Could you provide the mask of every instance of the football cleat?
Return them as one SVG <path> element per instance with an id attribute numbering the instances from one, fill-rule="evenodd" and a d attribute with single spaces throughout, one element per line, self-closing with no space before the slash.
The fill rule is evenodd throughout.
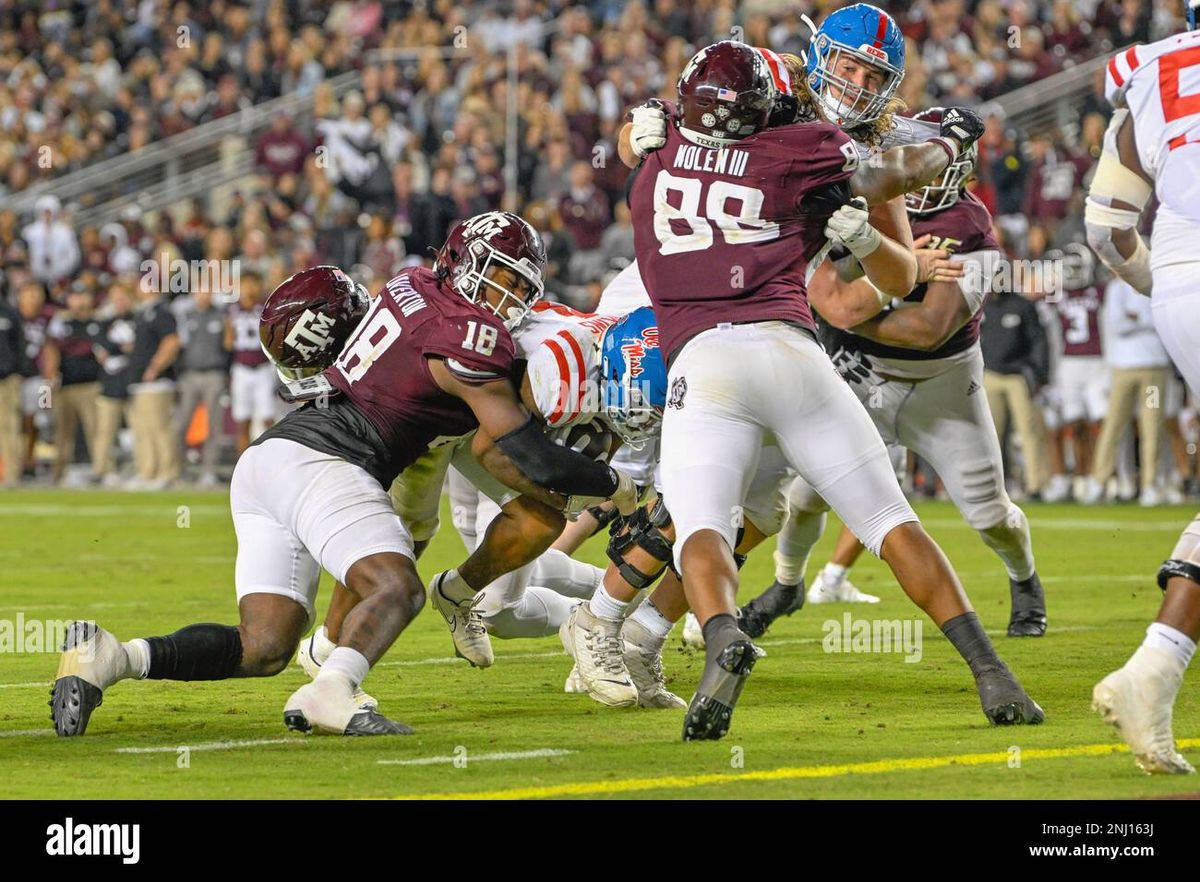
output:
<path id="1" fill-rule="evenodd" d="M 695 615 L 690 610 L 685 615 L 682 633 L 682 640 L 685 646 L 695 649 L 704 649 L 705 643 L 702 629 Z"/>
<path id="2" fill-rule="evenodd" d="M 316 631 L 308 638 L 302 640 L 297 654 L 298 663 L 310 678 L 315 679 L 321 668 L 321 663 L 316 660 L 314 647 Z M 352 699 L 359 708 L 374 710 L 378 708 L 378 701 L 373 697 L 362 690 L 361 686 L 355 688 Z"/>
<path id="3" fill-rule="evenodd" d="M 76 621 L 68 627 L 63 645 L 55 681 L 50 693 L 51 718 L 58 736 L 77 736 L 85 733 L 92 713 L 102 702 L 103 692 L 114 683 L 131 675 L 130 665 L 124 646 L 114 635 L 92 623 Z"/>
<path id="4" fill-rule="evenodd" d="M 636 621 L 627 620 L 621 631 L 624 661 L 636 688 L 639 707 L 660 709 L 683 708 L 688 705 L 684 700 L 666 688 L 662 660 L 662 653 L 667 637 L 655 637 Z"/>
<path id="5" fill-rule="evenodd" d="M 1044 593 L 1039 577 L 1036 573 L 1028 579 L 1021 582 L 1010 579 L 1011 611 L 1007 632 L 1009 637 L 1041 636 L 1045 634 L 1047 624 Z"/>
<path id="6" fill-rule="evenodd" d="M 599 618 L 591 613 L 589 601 L 585 601 L 576 607 L 560 628 L 560 637 L 566 649 L 575 659 L 580 678 L 593 699 L 605 705 L 616 707 L 630 707 L 638 704 L 638 692 L 624 661 L 620 633 L 623 623 Z"/>
<path id="7" fill-rule="evenodd" d="M 564 692 L 568 694 L 587 694 L 588 690 L 586 685 L 580 676 L 577 665 L 573 665 L 564 685 Z"/>
<path id="8" fill-rule="evenodd" d="M 813 604 L 836 603 L 879 603 L 881 598 L 860 591 L 848 578 L 844 572 L 841 576 L 832 576 L 827 567 L 822 569 L 807 596 L 808 602 Z"/>
<path id="9" fill-rule="evenodd" d="M 752 638 L 760 637 L 780 616 L 789 616 L 803 607 L 805 600 L 805 588 L 803 581 L 796 585 L 785 585 L 775 580 L 771 586 L 740 609 L 738 613 L 738 628 Z"/>
<path id="10" fill-rule="evenodd" d="M 412 729 L 405 724 L 386 718 L 374 709 L 363 709 L 354 703 L 353 695 L 345 683 L 330 679 L 313 681 L 301 687 L 289 698 L 284 710 L 284 723 L 289 730 L 309 734 L 315 731 L 349 736 L 412 735 Z"/>
<path id="11" fill-rule="evenodd" d="M 976 678 L 976 685 L 984 713 L 993 725 L 1041 724 L 1045 717 L 1043 709 L 1028 696 L 1013 674 L 1005 665 L 984 669 Z"/>
<path id="12" fill-rule="evenodd" d="M 1156 649 L 1141 647 L 1125 666 L 1109 674 L 1094 687 L 1092 707 L 1117 733 L 1129 745 L 1137 767 L 1147 774 L 1194 774 L 1195 768 L 1178 752 L 1172 732 L 1173 703 L 1182 682 L 1183 670 L 1168 654 Z"/>
<path id="13" fill-rule="evenodd" d="M 477 608 L 483 597 L 481 593 L 457 603 L 444 596 L 440 588 L 447 574 L 443 572 L 433 578 L 429 595 L 432 604 L 447 622 L 457 655 L 467 660 L 472 666 L 482 668 L 491 666 L 494 662 L 493 649 L 481 615 Z"/>
<path id="14" fill-rule="evenodd" d="M 683 727 L 683 740 L 717 740 L 724 736 L 730 728 L 733 710 L 754 664 L 767 654 L 749 640 L 735 639 L 708 660 L 700 682 L 688 708 Z"/>

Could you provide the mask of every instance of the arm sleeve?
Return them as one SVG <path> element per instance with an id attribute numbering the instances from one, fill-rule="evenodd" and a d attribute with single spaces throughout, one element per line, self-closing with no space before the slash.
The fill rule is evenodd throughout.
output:
<path id="1" fill-rule="evenodd" d="M 530 480 L 552 491 L 567 495 L 609 497 L 618 489 L 619 481 L 616 472 L 609 466 L 562 446 L 555 444 L 548 439 L 534 418 L 530 418 L 524 425 L 496 440 L 497 445 Z"/>
<path id="2" fill-rule="evenodd" d="M 994 279 L 1003 259 L 1003 255 L 997 250 L 985 250 L 950 256 L 953 262 L 964 264 L 964 274 L 957 280 L 959 287 L 972 315 L 980 309 L 993 288 Z"/>

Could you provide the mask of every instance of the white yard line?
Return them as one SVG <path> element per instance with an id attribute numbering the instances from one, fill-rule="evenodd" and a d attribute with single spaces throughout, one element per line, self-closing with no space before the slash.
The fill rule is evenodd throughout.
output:
<path id="1" fill-rule="evenodd" d="M 475 755 L 468 753 L 458 756 L 438 756 L 401 760 L 382 759 L 377 761 L 379 765 L 420 766 L 463 763 L 468 766 L 477 762 L 490 762 L 509 761 L 564 756 L 575 754 L 575 750 L 543 748 L 529 751 L 509 752 L 496 752 Z"/>
<path id="2" fill-rule="evenodd" d="M 250 740 L 233 740 L 188 744 L 148 747 L 129 747 L 115 748 L 114 752 L 125 754 L 139 754 L 176 753 L 183 749 L 193 752 L 237 749 L 279 744 L 304 743 L 304 739 L 300 737 Z"/>

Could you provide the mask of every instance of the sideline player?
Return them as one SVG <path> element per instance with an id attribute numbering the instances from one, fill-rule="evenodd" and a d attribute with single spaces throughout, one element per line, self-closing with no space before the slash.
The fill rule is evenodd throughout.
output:
<path id="1" fill-rule="evenodd" d="M 1107 66 L 1105 92 L 1114 110 L 1086 203 L 1085 218 L 1089 245 L 1111 270 L 1143 294 L 1150 295 L 1155 326 L 1168 353 L 1194 393 L 1200 393 L 1200 306 L 1196 244 L 1200 239 L 1200 97 L 1196 94 L 1200 76 L 1200 0 L 1183 0 L 1187 31 L 1147 45 L 1136 45 L 1114 55 Z M 1157 577 L 1165 596 L 1156 621 L 1147 628 L 1146 638 L 1124 666 L 1098 682 L 1093 691 L 1093 707 L 1130 747 L 1138 767 L 1148 773 L 1194 773 L 1194 767 L 1177 750 L 1172 729 L 1173 705 L 1200 637 L 1200 513 L 1189 523 Z M 1137 230 L 1138 220 L 1153 190 L 1159 202 L 1149 249 Z"/>

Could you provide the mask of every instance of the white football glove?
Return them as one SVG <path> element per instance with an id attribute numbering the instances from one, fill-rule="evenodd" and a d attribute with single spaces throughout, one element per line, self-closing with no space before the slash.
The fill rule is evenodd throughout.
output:
<path id="1" fill-rule="evenodd" d="M 663 147 L 666 143 L 667 129 L 667 118 L 662 106 L 655 102 L 647 102 L 632 109 L 631 115 L 630 146 L 637 157 L 642 158 L 648 153 Z"/>
<path id="2" fill-rule="evenodd" d="M 882 243 L 882 235 L 870 225 L 867 203 L 863 197 L 857 197 L 838 209 L 830 218 L 824 230 L 826 236 L 830 241 L 844 245 L 855 257 L 861 260 L 875 251 Z"/>

